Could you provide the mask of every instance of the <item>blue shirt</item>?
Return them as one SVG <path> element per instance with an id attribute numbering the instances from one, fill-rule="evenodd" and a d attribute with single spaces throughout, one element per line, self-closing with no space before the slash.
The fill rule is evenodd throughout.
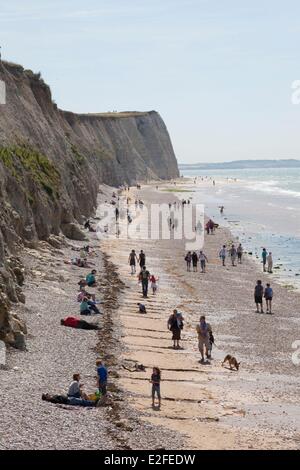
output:
<path id="1" fill-rule="evenodd" d="M 97 368 L 98 378 L 99 376 L 99 382 L 102 383 L 107 381 L 107 374 L 108 376 L 107 370 L 102 364 L 101 366 Z"/>

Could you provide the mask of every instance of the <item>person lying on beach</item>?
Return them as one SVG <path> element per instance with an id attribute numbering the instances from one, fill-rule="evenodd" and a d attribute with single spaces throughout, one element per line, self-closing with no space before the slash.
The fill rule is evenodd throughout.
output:
<path id="1" fill-rule="evenodd" d="M 262 256 L 263 269 L 264 273 L 266 270 L 267 256 L 267 252 L 266 248 L 263 248 L 261 256 Z"/>
<path id="2" fill-rule="evenodd" d="M 97 330 L 101 329 L 98 326 L 98 325 L 87 322 L 84 320 L 80 320 L 74 317 L 66 317 L 65 319 L 61 319 L 61 321 L 60 322 L 62 326 L 65 326 L 79 329 L 92 330 Z"/>
<path id="3" fill-rule="evenodd" d="M 82 398 L 68 397 L 64 395 L 52 395 L 48 393 L 44 394 L 42 394 L 42 400 L 45 401 L 55 404 L 61 404 L 74 406 L 93 407 L 97 406 L 97 401 L 87 400 L 86 400 Z"/>
<path id="4" fill-rule="evenodd" d="M 158 406 L 160 409 L 161 405 L 161 397 L 160 388 L 161 376 L 161 372 L 159 368 L 157 367 L 153 367 L 153 369 L 151 377 L 150 382 L 152 385 L 152 407 L 156 406 L 155 405 L 155 395 L 157 395 L 158 400 L 159 404 Z"/>
<path id="5" fill-rule="evenodd" d="M 208 259 L 206 255 L 205 254 L 202 250 L 200 250 L 199 257 L 200 264 L 201 268 L 201 273 L 205 273 L 206 271 L 206 263 L 208 263 Z"/>
<path id="6" fill-rule="evenodd" d="M 256 284 L 254 292 L 254 296 L 256 307 L 256 313 L 259 313 L 259 305 L 260 307 L 260 313 L 264 313 L 263 308 L 263 297 L 264 289 L 261 280 L 257 280 L 257 284 Z"/>
<path id="7" fill-rule="evenodd" d="M 70 385 L 67 394 L 68 398 L 74 397 L 75 398 L 82 398 L 86 400 L 88 399 L 87 395 L 82 391 L 83 385 L 84 384 L 80 384 L 80 374 L 76 373 L 74 374 L 73 375 L 73 380 Z"/>
<path id="8" fill-rule="evenodd" d="M 222 261 L 222 265 L 225 266 L 225 262 L 227 254 L 226 249 L 226 245 L 223 245 L 220 251 L 219 252 L 219 256 Z"/>
<path id="9" fill-rule="evenodd" d="M 236 251 L 237 251 L 238 261 L 239 264 L 243 263 L 242 262 L 243 248 L 240 242 L 239 244 Z"/>
<path id="10" fill-rule="evenodd" d="M 83 258 L 72 258 L 70 264 L 80 267 L 88 267 L 88 263 L 86 258 L 82 259 Z M 69 264 L 67 261 L 66 264 Z"/>
<path id="11" fill-rule="evenodd" d="M 266 313 L 268 314 L 272 314 L 272 306 L 273 290 L 270 285 L 271 284 L 267 283 L 266 286 L 264 293 L 264 297 L 266 301 Z"/>
<path id="12" fill-rule="evenodd" d="M 173 348 L 180 348 L 180 344 L 179 343 L 181 339 L 181 331 L 183 328 L 183 321 L 184 319 L 181 313 L 176 310 L 178 309 L 174 309 L 173 313 L 171 315 L 168 320 L 168 329 L 172 332 Z"/>
<path id="13" fill-rule="evenodd" d="M 128 262 L 131 268 L 131 273 L 132 275 L 136 273 L 136 262 L 138 262 L 138 258 L 134 249 L 130 252 L 128 260 Z"/>
<path id="14" fill-rule="evenodd" d="M 139 313 L 145 314 L 147 313 L 145 305 L 141 303 L 137 303 L 137 305 L 139 309 Z"/>
<path id="15" fill-rule="evenodd" d="M 151 288 L 154 296 L 156 294 L 158 286 L 157 283 L 159 279 L 157 276 L 156 278 L 153 274 L 150 276 Z"/>
<path id="16" fill-rule="evenodd" d="M 86 280 L 87 284 L 89 287 L 93 287 L 96 286 L 96 279 L 95 277 L 97 272 L 96 270 L 92 270 L 91 273 L 90 273 L 86 276 Z"/>
<path id="17" fill-rule="evenodd" d="M 192 255 L 190 251 L 189 250 L 185 257 L 184 260 L 185 258 L 187 270 L 189 272 L 191 271 L 191 267 Z"/>

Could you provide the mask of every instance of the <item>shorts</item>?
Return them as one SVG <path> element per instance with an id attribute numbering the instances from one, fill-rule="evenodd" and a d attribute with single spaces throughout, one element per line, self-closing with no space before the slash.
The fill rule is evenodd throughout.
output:
<path id="1" fill-rule="evenodd" d="M 161 398 L 160 391 L 160 385 L 158 384 L 152 384 L 152 399 L 156 398 L 155 397 L 155 392 L 159 400 Z"/>
<path id="2" fill-rule="evenodd" d="M 198 340 L 198 345 L 200 353 L 202 351 L 204 346 L 206 347 L 207 351 L 210 351 L 211 349 L 211 344 L 208 337 L 204 338 L 203 337 L 199 337 Z"/>
<path id="3" fill-rule="evenodd" d="M 265 300 L 268 301 L 272 301 L 272 297 L 265 297 Z"/>
<path id="4" fill-rule="evenodd" d="M 172 336 L 172 340 L 180 340 L 181 338 L 181 329 L 177 328 L 175 330 L 175 327 L 172 331 L 173 335 Z"/>
<path id="5" fill-rule="evenodd" d="M 262 297 L 255 296 L 255 303 L 258 304 L 262 304 Z"/>
<path id="6" fill-rule="evenodd" d="M 242 253 L 238 253 L 238 259 L 241 259 L 242 257 Z"/>
<path id="7" fill-rule="evenodd" d="M 201 260 L 200 262 L 201 266 L 201 268 L 204 268 L 206 265 L 206 261 L 205 260 Z"/>

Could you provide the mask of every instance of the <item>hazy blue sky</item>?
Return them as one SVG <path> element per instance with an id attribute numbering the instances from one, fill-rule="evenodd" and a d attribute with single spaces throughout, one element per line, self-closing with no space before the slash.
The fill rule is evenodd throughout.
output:
<path id="1" fill-rule="evenodd" d="M 179 162 L 214 161 L 254 158 L 300 158 L 300 105 L 291 104 L 292 82 L 300 78 L 300 0 L 184 0 L 0 0 L 0 42 L 3 58 L 16 62 L 41 73 L 52 89 L 53 96 L 59 107 L 77 112 L 96 112 L 112 110 L 157 110 L 162 116 L 169 130 Z"/>

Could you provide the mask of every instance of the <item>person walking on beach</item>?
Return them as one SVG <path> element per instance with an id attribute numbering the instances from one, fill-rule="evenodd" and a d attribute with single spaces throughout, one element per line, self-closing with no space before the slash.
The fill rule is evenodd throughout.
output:
<path id="1" fill-rule="evenodd" d="M 204 345 L 205 347 L 205 351 L 207 359 L 211 359 L 211 350 L 210 333 L 212 333 L 210 325 L 206 322 L 205 316 L 201 316 L 200 319 L 199 323 L 197 324 L 196 329 L 198 336 L 198 343 L 199 351 L 201 355 L 201 358 L 200 363 L 204 364 L 205 363 L 204 356 Z"/>
<path id="2" fill-rule="evenodd" d="M 227 254 L 226 251 L 226 245 L 223 245 L 223 246 L 220 251 L 219 254 L 219 256 L 222 261 L 222 265 L 225 266 L 226 254 Z"/>
<path id="3" fill-rule="evenodd" d="M 267 271 L 266 270 L 267 255 L 267 251 L 266 248 L 263 248 L 262 253 L 261 257 L 262 255 L 263 268 L 263 272 Z"/>
<path id="4" fill-rule="evenodd" d="M 206 261 L 208 264 L 208 259 L 206 255 L 204 254 L 202 250 L 200 250 L 199 257 L 201 269 L 201 273 L 205 273 L 206 271 Z"/>
<path id="5" fill-rule="evenodd" d="M 146 256 L 144 252 L 142 251 L 144 250 L 141 250 L 139 256 L 139 264 L 142 269 L 144 265 L 145 267 L 146 261 Z"/>
<path id="6" fill-rule="evenodd" d="M 266 259 L 267 263 L 267 267 L 268 273 L 272 273 L 273 271 L 272 272 L 273 267 L 273 263 L 272 252 L 269 252 L 269 253 Z"/>
<path id="7" fill-rule="evenodd" d="M 193 272 L 197 272 L 198 260 L 198 256 L 196 252 L 194 251 L 192 254 L 192 260 L 193 268 Z"/>
<path id="8" fill-rule="evenodd" d="M 236 249 L 234 244 L 233 244 L 230 249 L 229 252 L 231 258 L 232 266 L 236 266 L 235 263 L 235 262 L 237 255 L 237 249 Z"/>
<path id="9" fill-rule="evenodd" d="M 161 405 L 161 399 L 160 388 L 161 376 L 161 372 L 159 368 L 157 367 L 153 367 L 153 369 L 150 381 L 152 384 L 152 406 L 154 409 L 155 403 L 155 395 L 157 395 L 158 400 L 159 404 L 158 406 L 160 409 Z"/>
<path id="10" fill-rule="evenodd" d="M 157 283 L 159 279 L 157 276 L 156 278 L 153 274 L 150 276 L 151 288 L 154 296 L 156 294 L 157 290 Z"/>
<path id="11" fill-rule="evenodd" d="M 243 248 L 241 244 L 240 242 L 237 248 L 237 252 L 238 262 L 240 264 L 242 264 L 242 262 Z"/>
<path id="12" fill-rule="evenodd" d="M 98 359 L 97 358 L 96 363 L 98 379 L 98 386 L 100 393 L 104 396 L 106 395 L 107 391 L 107 383 L 108 373 L 107 369 L 102 362 L 102 360 Z"/>
<path id="13" fill-rule="evenodd" d="M 189 272 L 191 271 L 191 267 L 192 255 L 190 251 L 189 250 L 185 257 L 186 264 L 187 268 L 188 273 Z"/>
<path id="14" fill-rule="evenodd" d="M 144 298 L 146 298 L 148 295 L 148 285 L 150 277 L 150 273 L 146 268 L 144 265 L 139 275 L 139 280 L 142 284 L 142 293 Z"/>
<path id="15" fill-rule="evenodd" d="M 128 261 L 131 268 L 131 275 L 135 274 L 136 272 L 136 261 L 138 261 L 138 259 L 135 251 L 134 249 L 130 252 Z"/>
<path id="16" fill-rule="evenodd" d="M 256 307 L 256 313 L 263 313 L 264 313 L 263 308 L 263 297 L 264 289 L 261 280 L 258 280 L 254 291 L 254 296 Z M 260 307 L 260 312 L 259 311 L 259 305 Z"/>
<path id="17" fill-rule="evenodd" d="M 169 317 L 168 322 L 168 329 L 172 332 L 173 348 L 176 349 L 180 348 L 180 346 L 179 342 L 181 339 L 181 331 L 183 328 L 183 319 L 184 321 L 182 314 L 175 309 L 174 310 L 171 316 Z"/>
<path id="18" fill-rule="evenodd" d="M 272 306 L 273 290 L 270 285 L 271 284 L 267 283 L 266 286 L 264 293 L 264 295 L 266 302 L 266 313 L 271 314 L 272 314 Z"/>

